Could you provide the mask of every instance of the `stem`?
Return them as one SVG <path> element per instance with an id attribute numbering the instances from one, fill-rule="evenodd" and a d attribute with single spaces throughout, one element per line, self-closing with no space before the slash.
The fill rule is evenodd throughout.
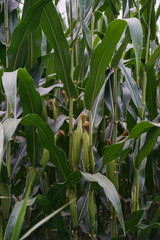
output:
<path id="1" fill-rule="evenodd" d="M 114 143 L 117 143 L 117 68 L 114 68 Z"/>
<path id="2" fill-rule="evenodd" d="M 89 147 L 93 148 L 92 147 L 92 113 L 90 109 L 89 111 Z"/>
<path id="3" fill-rule="evenodd" d="M 142 92 L 142 119 L 143 121 L 145 116 L 144 115 L 145 106 L 146 96 L 147 77 L 147 73 L 145 70 L 144 75 L 143 87 Z M 150 26 L 151 18 L 152 6 L 153 0 L 151 0 L 150 10 L 149 15 L 149 24 L 148 24 L 149 26 L 147 40 L 146 52 L 145 63 L 146 64 L 148 60 L 149 47 L 150 35 Z"/>
<path id="4" fill-rule="evenodd" d="M 136 183 L 136 211 L 140 210 L 139 209 L 139 200 L 138 202 L 139 198 L 139 170 L 137 170 Z"/>
<path id="5" fill-rule="evenodd" d="M 72 158 L 72 131 L 73 117 L 73 101 L 71 98 L 69 101 L 69 158 L 70 162 Z"/>
<path id="6" fill-rule="evenodd" d="M 137 6 L 138 16 L 139 21 L 140 19 L 140 11 L 139 0 L 137 0 Z"/>

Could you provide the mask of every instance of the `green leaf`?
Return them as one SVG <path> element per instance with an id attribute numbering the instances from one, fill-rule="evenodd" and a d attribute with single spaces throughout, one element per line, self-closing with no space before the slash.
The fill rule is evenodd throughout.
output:
<path id="1" fill-rule="evenodd" d="M 26 59 L 27 55 L 26 54 L 27 49 L 26 46 L 26 40 L 27 40 L 26 36 L 36 28 L 39 24 L 43 8 L 50 0 L 40 0 L 35 4 L 28 10 L 26 15 L 22 21 L 16 28 L 14 31 L 12 38 L 11 44 L 9 49 L 8 52 L 9 71 L 13 71 L 20 67 L 24 66 Z"/>
<path id="2" fill-rule="evenodd" d="M 12 211 L 7 224 L 5 232 L 4 239 L 2 240 L 6 240 L 9 239 L 9 238 L 11 235 L 17 220 L 23 204 L 24 200 L 21 201 L 19 202 L 20 201 L 16 202 L 16 203 Z M 32 204 L 34 203 L 36 199 L 34 198 L 32 199 L 28 199 L 27 203 L 27 207 L 28 206 L 34 205 Z"/>
<path id="3" fill-rule="evenodd" d="M 95 99 L 104 83 L 105 77 L 105 73 L 106 69 L 108 66 L 111 59 L 116 46 L 127 24 L 125 21 L 118 19 L 114 21 L 108 26 L 108 27 L 105 35 L 103 39 L 102 43 L 99 44 L 93 53 L 90 66 L 90 77 L 87 83 L 84 94 L 84 98 L 86 107 L 89 110 L 91 110 Z"/>
<path id="4" fill-rule="evenodd" d="M 35 126 L 38 130 L 39 140 L 42 146 L 48 150 L 50 152 L 53 159 L 52 160 L 53 164 L 60 170 L 63 177 L 63 180 L 67 180 L 67 178 L 71 172 L 67 165 L 67 160 L 65 155 L 64 152 L 54 145 L 54 136 L 52 131 L 50 127 L 47 123 L 44 123 L 40 117 L 36 114 L 28 114 L 25 118 L 24 116 L 21 123 L 24 125 L 31 126 Z"/>
<path id="5" fill-rule="evenodd" d="M 136 66 L 137 78 L 139 78 L 139 73 L 140 67 L 141 57 L 143 42 L 143 36 L 142 27 L 140 21 L 136 18 L 128 18 L 130 19 L 125 19 L 125 20 L 128 24 L 128 25 L 134 48 L 136 60 Z"/>
<path id="6" fill-rule="evenodd" d="M 150 118 L 151 122 L 157 115 L 157 85 L 155 72 L 154 67 L 153 65 L 148 72 L 147 70 L 147 80 L 146 97 L 146 103 Z"/>
<path id="7" fill-rule="evenodd" d="M 15 119 L 16 117 L 16 104 L 17 88 L 17 71 L 13 71 L 15 72 L 4 72 L 2 79 L 3 86 L 6 94 L 11 108 L 13 112 Z"/>
<path id="8" fill-rule="evenodd" d="M 147 121 L 143 121 L 141 122 L 134 127 L 131 131 L 129 136 L 128 139 L 134 138 L 138 138 L 141 134 L 146 132 L 151 129 L 151 128 L 155 126 L 160 127 L 160 125 L 152 122 Z"/>
<path id="9" fill-rule="evenodd" d="M 122 73 L 125 77 L 126 81 L 126 84 L 130 92 L 131 96 L 132 99 L 136 107 L 138 108 L 139 114 L 141 114 L 142 105 L 142 101 L 139 93 L 138 88 L 136 83 L 132 77 L 129 72 L 129 69 L 125 67 L 123 63 L 122 64 L 122 60 L 119 65 L 120 69 L 121 69 Z"/>
<path id="10" fill-rule="evenodd" d="M 97 182 L 104 190 L 106 196 L 112 204 L 114 207 L 117 213 L 118 218 L 123 228 L 125 234 L 125 230 L 123 217 L 121 205 L 120 201 L 119 196 L 112 182 L 106 177 L 99 173 L 93 174 L 92 175 L 88 173 L 83 173 L 81 172 L 85 179 L 86 179 L 91 182 Z"/>
<path id="11" fill-rule="evenodd" d="M 108 4 L 110 7 L 114 15 L 119 15 L 119 9 L 116 1 L 112 0 L 105 0 L 109 3 Z"/>
<path id="12" fill-rule="evenodd" d="M 160 53 L 160 46 L 158 46 L 154 52 L 150 57 L 147 62 L 145 66 L 146 71 L 148 71 L 154 64 L 157 58 L 159 57 Z"/>
<path id="13" fill-rule="evenodd" d="M 41 56 L 41 50 L 42 36 L 42 32 L 40 27 L 36 28 L 33 32 L 29 33 L 28 40 L 29 40 L 28 43 L 28 55 L 26 64 L 26 68 L 29 69 L 34 68 L 32 67 L 36 64 L 37 58 Z"/>
<path id="14" fill-rule="evenodd" d="M 124 143 L 124 141 L 117 143 L 109 146 L 107 147 L 104 153 L 103 158 L 102 168 L 103 168 L 105 164 L 113 160 L 118 158 L 124 146 L 125 141 Z"/>
<path id="15" fill-rule="evenodd" d="M 112 59 L 111 66 L 114 67 L 118 67 L 119 62 L 127 46 L 128 42 L 130 38 L 130 36 L 129 31 L 127 31 L 124 39 L 123 40 L 122 44 L 121 45 L 116 52 Z"/>
<path id="16" fill-rule="evenodd" d="M 19 69 L 18 72 L 19 83 L 18 81 L 19 90 L 20 98 L 22 103 L 23 109 L 23 114 L 26 115 L 29 113 L 37 113 L 40 117 L 41 115 L 42 107 L 40 94 L 35 90 L 34 81 L 30 76 L 25 69 Z"/>
<path id="17" fill-rule="evenodd" d="M 71 202 L 75 201 L 75 199 L 73 199 L 73 200 L 69 202 L 52 213 L 40 221 L 36 224 L 22 236 L 19 240 L 22 240 L 26 238 L 33 232 L 42 225 L 46 222 L 48 221 L 52 218 L 57 214 L 59 213 L 68 206 Z"/>
<path id="18" fill-rule="evenodd" d="M 1 172 L 1 168 L 3 157 L 3 151 L 4 137 L 4 133 L 3 126 L 0 122 L 0 170 Z"/>
<path id="19" fill-rule="evenodd" d="M 20 235 L 22 225 L 24 216 L 25 214 L 26 209 L 27 205 L 27 200 L 28 200 L 31 189 L 31 185 L 32 183 L 31 181 L 30 185 L 27 190 L 26 195 L 21 208 L 19 213 L 18 216 L 16 223 L 14 227 L 13 232 L 10 239 L 13 240 L 18 240 Z"/>
<path id="20" fill-rule="evenodd" d="M 41 25 L 42 29 L 51 45 L 54 49 L 54 60 L 55 70 L 58 76 L 63 83 L 64 83 L 68 96 L 76 99 L 78 97 L 78 93 L 76 88 L 70 76 L 71 68 L 71 57 L 68 44 L 63 32 L 62 26 L 60 21 L 59 16 L 52 2 L 51 2 L 45 6 L 43 12 L 41 21 Z"/>
<path id="21" fill-rule="evenodd" d="M 142 160 L 147 156 L 149 155 L 149 154 L 153 149 L 156 143 L 158 136 L 160 132 L 160 129 L 156 127 L 154 127 L 148 131 L 147 136 L 145 142 L 143 146 L 138 153 L 135 160 L 135 166 L 138 170 L 140 168 Z"/>

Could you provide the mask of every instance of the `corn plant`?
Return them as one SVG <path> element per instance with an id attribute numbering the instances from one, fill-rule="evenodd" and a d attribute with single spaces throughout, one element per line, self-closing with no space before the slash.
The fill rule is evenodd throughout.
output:
<path id="1" fill-rule="evenodd" d="M 61 11 L 62 0 L 26 0 L 22 2 L 17 0 L 0 0 L 0 240 L 37 239 L 75 239 L 112 239 L 116 240 L 125 239 L 160 239 L 160 233 L 160 194 L 160 136 L 160 97 L 159 78 L 160 74 L 159 59 L 160 54 L 158 25 L 160 12 L 160 2 L 155 0 L 65 0 L 65 16 Z"/>

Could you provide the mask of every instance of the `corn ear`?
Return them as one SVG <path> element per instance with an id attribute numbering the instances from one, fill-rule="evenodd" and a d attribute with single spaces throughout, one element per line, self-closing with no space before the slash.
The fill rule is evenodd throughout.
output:
<path id="1" fill-rule="evenodd" d="M 69 201 L 72 201 L 71 204 L 70 202 L 70 207 L 71 223 L 73 231 L 76 231 L 77 230 L 78 220 L 77 205 L 76 200 L 76 196 L 75 192 L 71 191 L 69 191 Z M 75 200 L 73 201 L 71 200 Z"/>
<path id="2" fill-rule="evenodd" d="M 82 137 L 83 133 L 82 124 L 82 119 L 80 119 L 76 130 L 75 131 L 73 136 L 72 149 L 72 153 L 71 158 L 70 165 L 73 171 L 77 169 L 78 167 L 81 155 L 82 145 Z"/>
<path id="3" fill-rule="evenodd" d="M 107 164 L 107 176 L 110 181 L 113 182 L 114 177 L 114 173 L 116 169 L 116 163 L 114 159 L 113 161 L 112 161 L 108 163 Z"/>
<path id="4" fill-rule="evenodd" d="M 134 188 L 133 196 L 132 205 L 132 214 L 135 210 L 136 212 L 136 196 L 137 188 L 135 183 Z"/>
<path id="5" fill-rule="evenodd" d="M 94 168 L 95 164 L 94 161 L 94 157 L 93 153 L 92 146 L 89 146 L 89 173 L 93 174 L 94 172 Z"/>
<path id="6" fill-rule="evenodd" d="M 83 138 L 83 155 L 84 165 L 87 172 L 89 172 L 89 136 L 87 131 L 85 130 L 84 129 Z"/>

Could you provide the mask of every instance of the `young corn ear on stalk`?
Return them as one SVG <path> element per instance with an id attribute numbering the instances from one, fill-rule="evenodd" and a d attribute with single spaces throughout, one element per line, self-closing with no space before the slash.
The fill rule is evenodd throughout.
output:
<path id="1" fill-rule="evenodd" d="M 82 124 L 82 118 L 80 118 L 79 121 L 77 128 L 74 133 L 73 138 L 72 149 L 72 153 L 70 161 L 70 165 L 73 171 L 74 171 L 78 168 L 81 155 L 82 145 L 82 137 L 83 133 Z"/>
<path id="2" fill-rule="evenodd" d="M 84 129 L 83 138 L 83 154 L 84 164 L 86 171 L 92 174 L 94 173 L 94 158 L 92 148 L 92 146 L 89 146 L 89 137 L 88 133 L 86 129 Z"/>

